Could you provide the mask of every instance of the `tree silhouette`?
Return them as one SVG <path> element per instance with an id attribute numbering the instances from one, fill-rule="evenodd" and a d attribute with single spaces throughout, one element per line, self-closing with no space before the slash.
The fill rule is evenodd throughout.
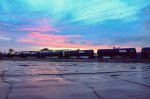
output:
<path id="1" fill-rule="evenodd" d="M 14 49 L 10 48 L 9 50 L 9 54 L 11 54 L 15 52 Z"/>
<path id="2" fill-rule="evenodd" d="M 44 48 L 39 51 L 51 51 L 47 48 Z"/>

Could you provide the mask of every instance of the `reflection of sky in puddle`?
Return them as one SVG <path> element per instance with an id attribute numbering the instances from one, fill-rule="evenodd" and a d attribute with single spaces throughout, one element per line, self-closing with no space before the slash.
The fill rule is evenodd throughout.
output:
<path id="1" fill-rule="evenodd" d="M 90 73 L 103 72 L 107 72 L 124 71 L 145 71 L 150 70 L 150 64 L 136 63 L 101 63 L 95 62 L 91 63 L 85 62 L 45 62 L 27 61 L 2 61 L 0 65 L 0 70 L 8 70 L 7 73 L 7 74 L 12 75 L 27 75 L 44 74 L 56 74 L 73 73 Z"/>
<path id="2" fill-rule="evenodd" d="M 65 81 L 64 78 L 58 76 L 52 75 L 54 76 L 8 76 L 4 78 L 8 81 L 10 81 L 14 83 L 21 83 L 19 82 L 24 83 L 33 83 L 38 84 L 39 83 L 40 84 L 42 82 L 49 83 L 47 82 L 54 83 L 63 83 Z"/>
<path id="3" fill-rule="evenodd" d="M 24 80 L 29 83 L 36 83 L 45 82 L 49 82 L 53 83 L 60 82 L 60 83 L 64 82 L 64 78 L 63 78 L 56 76 L 50 76 L 52 77 L 46 76 L 35 76 L 37 77 L 33 76 L 35 77 L 30 77 Z"/>

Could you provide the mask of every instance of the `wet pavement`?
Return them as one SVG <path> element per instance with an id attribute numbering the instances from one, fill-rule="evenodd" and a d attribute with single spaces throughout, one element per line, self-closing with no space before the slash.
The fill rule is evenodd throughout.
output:
<path id="1" fill-rule="evenodd" d="M 0 99 L 150 99 L 150 64 L 142 63 L 115 63 L 87 62 L 52 62 L 24 61 L 26 62 L 20 61 L 0 61 Z"/>

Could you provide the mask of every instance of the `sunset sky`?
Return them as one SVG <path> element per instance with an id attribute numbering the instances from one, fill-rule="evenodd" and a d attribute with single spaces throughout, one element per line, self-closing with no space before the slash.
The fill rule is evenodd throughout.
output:
<path id="1" fill-rule="evenodd" d="M 101 48 L 124 47 L 135 47 L 139 50 L 141 47 L 145 47 L 150 46 L 150 0 L 0 0 L 0 50 L 3 51 L 12 48 L 18 51 L 21 50 L 38 50 L 46 47 L 50 49 L 93 49 L 95 50 Z"/>

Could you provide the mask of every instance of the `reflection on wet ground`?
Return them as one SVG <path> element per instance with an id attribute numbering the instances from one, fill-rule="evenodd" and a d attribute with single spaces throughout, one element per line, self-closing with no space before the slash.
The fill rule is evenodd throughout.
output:
<path id="1" fill-rule="evenodd" d="M 19 98 L 26 99 L 150 99 L 150 64 L 140 63 L 104 63 L 94 62 L 90 63 L 86 62 L 50 62 L 24 61 L 26 62 L 20 61 L 0 61 L 0 77 L 1 75 L 0 84 L 0 99 L 21 99 Z"/>

